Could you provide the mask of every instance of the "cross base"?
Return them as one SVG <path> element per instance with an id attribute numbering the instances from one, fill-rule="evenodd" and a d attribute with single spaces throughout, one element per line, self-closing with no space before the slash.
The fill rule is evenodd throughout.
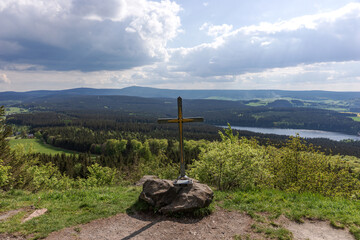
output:
<path id="1" fill-rule="evenodd" d="M 193 181 L 189 178 L 186 176 L 181 176 L 176 180 L 175 180 L 173 184 L 174 184 L 174 186 L 184 187 L 188 186 L 193 185 Z"/>

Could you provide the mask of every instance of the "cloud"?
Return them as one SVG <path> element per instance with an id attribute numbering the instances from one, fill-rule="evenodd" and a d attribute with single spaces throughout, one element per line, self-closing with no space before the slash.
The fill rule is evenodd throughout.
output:
<path id="1" fill-rule="evenodd" d="M 171 62 L 175 71 L 189 72 L 194 75 L 203 77 L 212 76 L 237 75 L 249 72 L 260 72 L 266 69 L 287 67 L 302 64 L 311 64 L 319 62 L 339 62 L 360 60 L 360 3 L 351 3 L 335 11 L 313 15 L 299 17 L 284 21 L 272 23 L 262 23 L 258 25 L 247 26 L 233 30 L 226 25 L 218 26 L 203 25 L 202 29 L 218 29 L 219 31 L 214 30 L 212 35 L 215 39 L 210 43 L 204 43 L 192 48 L 183 48 L 173 49 Z M 225 30 L 221 33 L 220 29 Z"/>
<path id="2" fill-rule="evenodd" d="M 316 89 L 334 91 L 353 91 L 360 88 L 360 61 L 349 61 L 347 62 L 328 62 L 309 64 L 308 65 L 302 64 L 290 67 L 266 69 L 266 70 L 259 72 L 251 72 L 237 75 L 234 84 L 239 86 L 243 86 L 248 88 L 267 89 L 281 89 L 314 90 Z"/>
<path id="3" fill-rule="evenodd" d="M 0 84 L 3 83 L 10 84 L 11 82 L 7 76 L 6 74 L 0 74 Z"/>
<path id="4" fill-rule="evenodd" d="M 178 15 L 180 8 L 177 4 L 168 0 L 159 2 L 144 0 L 108 0 L 104 1 L 86 0 L 9 0 L 0 2 L 0 61 L 10 64 L 34 65 L 43 66 L 44 69 L 65 71 L 70 70 L 92 71 L 103 70 L 121 70 L 152 63 L 158 61 L 162 61 L 168 57 L 166 47 L 168 41 L 176 37 L 181 24 Z"/>
<path id="5" fill-rule="evenodd" d="M 226 24 L 218 25 L 213 25 L 208 23 L 204 23 L 200 28 L 200 30 L 207 30 L 207 34 L 210 36 L 216 37 L 222 35 L 228 34 L 232 30 L 233 26 L 231 25 Z"/>

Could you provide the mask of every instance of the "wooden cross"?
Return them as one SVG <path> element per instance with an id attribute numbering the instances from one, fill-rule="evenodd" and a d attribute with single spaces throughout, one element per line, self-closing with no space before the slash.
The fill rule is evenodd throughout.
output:
<path id="1" fill-rule="evenodd" d="M 179 140 L 180 160 L 180 175 L 178 179 L 176 180 L 175 184 L 180 185 L 187 185 L 193 183 L 188 178 L 185 173 L 184 151 L 183 146 L 184 146 L 183 141 L 183 123 L 192 122 L 203 122 L 204 119 L 200 117 L 190 118 L 183 118 L 182 111 L 182 98 L 178 96 L 177 100 L 178 108 L 178 118 L 174 119 L 166 118 L 162 118 L 158 119 L 158 123 L 162 124 L 167 123 L 178 123 L 179 129 L 179 134 L 180 142 Z"/>

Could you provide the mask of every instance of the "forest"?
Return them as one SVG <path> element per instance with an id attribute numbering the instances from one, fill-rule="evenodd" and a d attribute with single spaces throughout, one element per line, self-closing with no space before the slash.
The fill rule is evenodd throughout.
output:
<path id="1" fill-rule="evenodd" d="M 177 164 L 179 156 L 178 149 L 178 128 L 176 124 L 157 124 L 157 117 L 176 117 L 177 110 L 176 99 L 146 98 L 127 96 L 66 95 L 65 99 L 63 95 L 56 94 L 52 96 L 46 96 L 24 100 L 20 103 L 12 104 L 13 108 L 26 109 L 6 116 L 6 125 L 12 128 L 14 138 L 33 136 L 40 141 L 50 145 L 64 149 L 75 151 L 81 153 L 76 155 L 57 154 L 53 155 L 30 152 L 26 153 L 40 164 L 52 164 L 59 172 L 72 179 L 87 179 L 90 175 L 89 168 L 95 164 L 111 169 L 121 170 L 127 179 L 135 179 L 143 173 L 139 168 L 152 159 L 158 161 L 155 165 L 165 165 L 171 168 Z M 185 150 L 185 160 L 188 165 L 193 164 L 199 160 L 201 153 L 211 142 L 222 141 L 221 132 L 227 131 L 217 126 L 227 124 L 232 125 L 266 127 L 295 128 L 335 131 L 354 134 L 360 131 L 360 123 L 352 119 L 353 114 L 305 106 L 309 104 L 299 100 L 276 100 L 265 105 L 251 106 L 251 104 L 257 104 L 259 100 L 243 101 L 208 100 L 204 99 L 192 100 L 185 99 L 183 104 L 184 116 L 203 116 L 206 123 L 193 123 L 184 125 Z M 360 155 L 360 141 L 334 141 L 327 139 L 307 139 L 303 144 L 331 157 L 338 154 L 350 164 L 353 172 L 359 170 L 360 163 L 357 159 Z M 274 147 L 280 150 L 287 146 L 289 138 L 285 136 L 231 130 L 234 134 L 242 138 L 255 141 L 259 146 L 268 147 Z M 153 165 L 151 171 L 155 171 Z"/>
<path id="2" fill-rule="evenodd" d="M 134 138 L 142 142 L 149 138 L 177 141 L 178 135 L 177 126 L 172 124 L 158 125 L 157 118 L 166 117 L 175 117 L 177 112 L 176 99 L 145 98 L 125 96 L 78 96 L 70 95 L 66 97 L 56 95 L 49 97 L 39 98 L 13 105 L 30 112 L 7 115 L 7 123 L 16 126 L 28 126 L 28 132 L 36 135 L 46 142 L 55 146 L 86 153 L 99 154 L 98 146 L 103 144 L 109 139 L 130 139 Z M 276 100 L 265 106 L 248 106 L 249 102 L 253 103 L 259 101 L 189 100 L 184 98 L 183 105 L 185 117 L 204 117 L 206 123 L 193 123 L 184 125 L 185 140 L 198 140 L 203 139 L 211 141 L 220 139 L 218 133 L 221 128 L 217 127 L 229 124 L 235 126 L 268 127 L 323 130 L 353 134 L 357 134 L 360 130 L 360 122 L 353 121 L 354 114 L 303 106 L 301 101 Z M 327 153 L 356 156 L 360 158 L 360 143 L 356 141 L 343 141 L 339 142 L 326 139 L 308 139 L 307 142 L 318 146 Z M 284 136 L 260 134 L 243 131 L 239 131 L 240 136 L 249 138 L 254 137 L 263 145 L 269 144 L 281 146 L 288 138 Z"/>
<path id="3" fill-rule="evenodd" d="M 304 129 L 321 130 L 345 133 L 347 134 L 356 135 L 360 132 L 360 122 L 355 121 L 350 117 L 357 117 L 356 113 L 348 112 L 347 113 L 316 107 L 305 101 L 295 100 L 277 100 L 269 102 L 265 105 L 253 106 L 247 101 L 233 101 L 201 99 L 183 99 L 184 115 L 195 117 L 199 115 L 205 118 L 205 123 L 213 125 L 225 125 L 228 123 L 235 126 L 270 127 Z M 148 122 L 156 122 L 156 118 L 165 117 L 174 117 L 176 114 L 176 100 L 171 98 L 146 98 L 127 96 L 104 96 L 72 95 L 56 95 L 38 98 L 12 105 L 33 112 L 49 112 L 64 113 L 67 117 L 68 121 L 76 120 L 76 116 L 77 112 L 84 114 L 103 116 L 107 118 L 115 116 L 118 122 L 122 122 L 120 118 L 134 117 L 134 122 L 143 119 Z M 329 104 L 325 106 L 329 108 Z"/>

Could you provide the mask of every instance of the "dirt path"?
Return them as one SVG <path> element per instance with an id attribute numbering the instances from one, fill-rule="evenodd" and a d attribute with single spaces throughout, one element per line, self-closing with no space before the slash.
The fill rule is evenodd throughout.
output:
<path id="1" fill-rule="evenodd" d="M 293 233 L 294 239 L 303 240 L 309 239 L 312 240 L 351 240 L 349 239 L 356 240 L 348 231 L 344 230 L 335 229 L 330 226 L 329 222 L 319 221 L 305 221 L 304 223 L 300 224 L 293 222 L 289 221 L 283 225 L 287 229 Z"/>
<path id="2" fill-rule="evenodd" d="M 201 219 L 179 219 L 162 216 L 151 216 L 143 214 L 128 215 L 124 214 L 119 214 L 113 217 L 104 219 L 96 220 L 87 224 L 69 228 L 53 233 L 46 239 L 49 240 L 81 239 L 85 240 L 100 239 L 116 240 L 121 239 L 157 239 L 161 240 L 176 239 L 231 239 L 235 235 L 244 233 L 250 231 L 250 227 L 253 221 L 249 216 L 235 212 L 227 212 L 222 210 L 215 212 L 209 216 Z"/>
<path id="3" fill-rule="evenodd" d="M 218 209 L 210 215 L 201 219 L 189 218 L 175 218 L 152 214 L 139 213 L 132 215 L 124 214 L 120 214 L 107 218 L 95 220 L 86 224 L 70 227 L 50 234 L 46 239 L 49 240 L 96 240 L 102 239 L 113 240 L 125 240 L 130 239 L 134 240 L 145 239 L 155 239 L 159 240 L 178 239 L 184 240 L 203 239 L 234 239 L 234 236 L 242 236 L 245 240 L 247 235 L 252 239 L 267 239 L 264 234 L 259 233 L 255 233 L 251 227 L 255 222 L 252 218 L 245 214 L 234 212 L 229 212 L 222 209 Z M 335 229 L 330 226 L 329 222 L 315 220 L 313 221 L 307 220 L 301 224 L 296 223 L 289 220 L 282 215 L 276 222 L 283 227 L 291 231 L 295 240 L 354 240 L 355 238 L 346 230 Z M 27 238 L 21 236 L 16 236 L 9 234 L 0 234 L 0 240 L 22 240 Z"/>
<path id="4" fill-rule="evenodd" d="M 222 210 L 218 210 L 209 216 L 199 219 L 179 219 L 162 216 L 139 214 L 133 215 L 121 214 L 109 218 L 96 220 L 89 223 L 61 230 L 61 231 L 52 233 L 46 240 L 84 240 L 101 239 L 116 240 L 120 239 L 124 240 L 131 239 L 135 240 L 144 239 L 157 239 L 161 240 L 176 239 L 186 240 L 187 239 L 234 239 L 234 235 L 243 236 L 248 236 L 252 239 L 266 239 L 264 234 L 256 234 L 252 231 L 251 226 L 255 221 L 247 215 L 236 212 L 230 212 Z M 280 224 L 292 232 L 295 239 L 300 240 L 306 239 L 313 240 L 354 240 L 354 237 L 346 230 L 333 229 L 328 222 L 318 221 L 307 221 L 302 224 L 295 223 L 281 216 Z"/>

